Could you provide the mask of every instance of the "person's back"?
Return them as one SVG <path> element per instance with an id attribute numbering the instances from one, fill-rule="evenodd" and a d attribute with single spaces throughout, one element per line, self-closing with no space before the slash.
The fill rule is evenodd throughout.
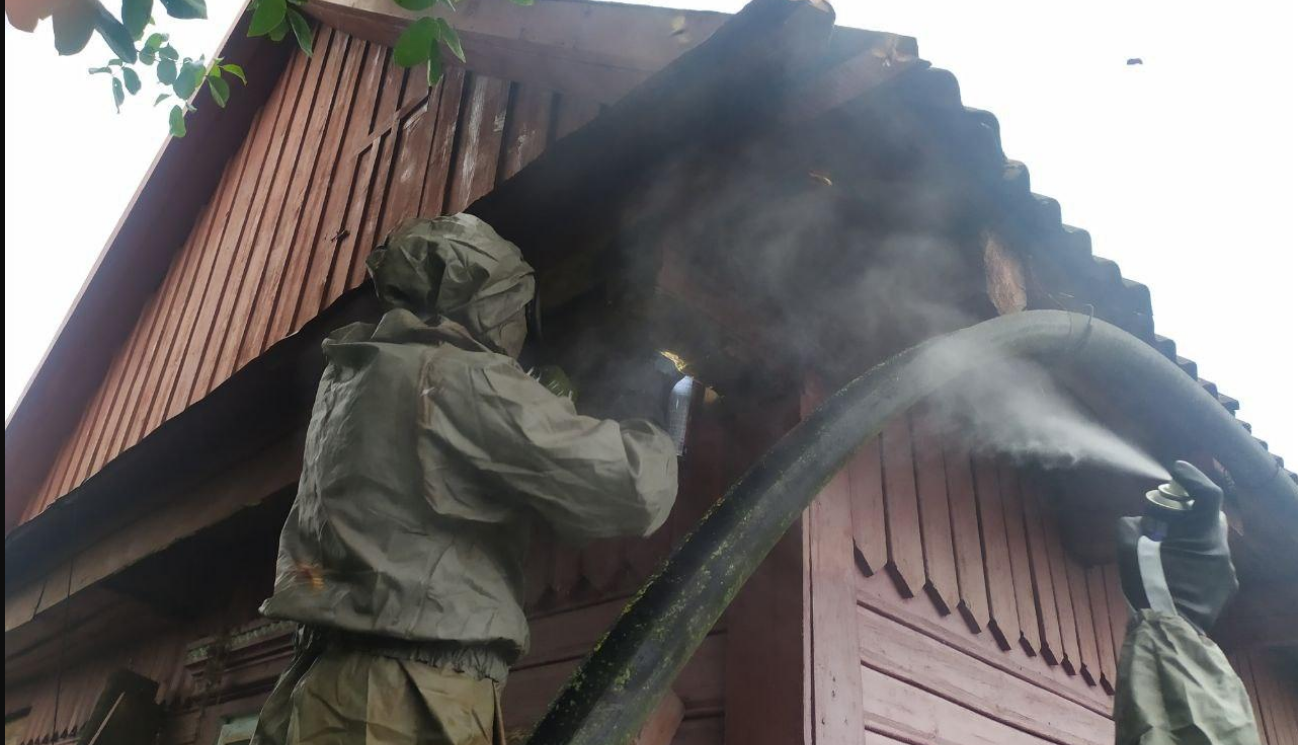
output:
<path id="1" fill-rule="evenodd" d="M 377 324 L 353 324 L 334 333 L 324 346 L 327 362 L 308 429 L 299 492 L 282 534 L 275 593 L 262 607 L 265 615 L 303 624 L 299 653 L 268 701 L 258 725 L 257 743 L 486 743 L 500 737 L 498 693 L 511 663 L 528 648 L 527 625 L 522 609 L 523 565 L 533 522 L 541 520 L 567 539 L 649 534 L 664 521 L 676 494 L 676 451 L 667 435 L 647 421 L 612 422 L 577 415 L 570 400 L 555 395 L 523 372 L 515 360 L 526 332 L 524 308 L 532 296 L 531 271 L 515 248 L 474 217 L 462 215 L 408 223 L 397 229 L 368 262 L 380 297 L 390 309 Z"/>

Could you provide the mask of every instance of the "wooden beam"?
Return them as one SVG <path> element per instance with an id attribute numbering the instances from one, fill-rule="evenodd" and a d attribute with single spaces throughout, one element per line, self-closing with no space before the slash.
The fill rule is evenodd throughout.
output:
<path id="1" fill-rule="evenodd" d="M 471 71 L 511 81 L 533 84 L 610 104 L 688 50 L 707 39 L 730 16 L 720 13 L 679 10 L 573 0 L 549 0 L 524 9 L 507 0 L 464 0 L 453 15 L 441 6 L 427 12 L 409 12 L 389 0 L 314 0 L 305 6 L 307 12 L 322 22 L 352 36 L 392 47 L 404 29 L 420 16 L 444 17 L 453 23 L 461 39 Z M 460 63 L 447 55 L 449 63 Z"/>

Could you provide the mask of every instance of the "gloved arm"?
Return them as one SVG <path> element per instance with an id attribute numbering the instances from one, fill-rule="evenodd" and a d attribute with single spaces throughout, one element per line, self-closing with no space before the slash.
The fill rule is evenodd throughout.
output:
<path id="1" fill-rule="evenodd" d="M 455 438 L 446 444 L 457 450 L 482 474 L 498 497 L 520 500 L 547 521 L 561 537 L 578 541 L 622 535 L 649 535 L 665 521 L 677 493 L 677 464 L 672 441 L 660 428 L 644 420 L 602 420 L 577 414 L 570 398 L 557 396 L 513 363 L 503 360 L 490 366 L 466 368 L 458 373 L 469 377 L 462 384 L 469 394 L 456 401 L 444 400 L 440 408 L 449 421 L 437 423 L 433 430 Z"/>
<path id="2" fill-rule="evenodd" d="M 1228 547 L 1221 490 L 1194 466 L 1179 460 L 1171 469 L 1174 477 L 1195 501 L 1191 511 L 1159 526 L 1151 516 L 1121 518 L 1118 528 L 1118 561 L 1123 590 L 1133 612 L 1119 662 L 1114 716 L 1117 745 L 1176 745 L 1202 742 L 1223 745 L 1258 745 L 1259 741 L 1247 693 L 1220 649 L 1206 635 L 1239 587 Z"/>

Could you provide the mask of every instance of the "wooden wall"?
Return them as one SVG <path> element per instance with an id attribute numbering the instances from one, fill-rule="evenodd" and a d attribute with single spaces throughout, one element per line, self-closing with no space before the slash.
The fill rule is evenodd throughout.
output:
<path id="1" fill-rule="evenodd" d="M 23 520 L 31 519 L 121 453 L 205 395 L 270 346 L 297 329 L 364 276 L 364 255 L 397 221 L 412 216 L 457 212 L 536 157 L 551 141 L 576 129 L 599 112 L 597 103 L 453 68 L 431 92 L 420 69 L 409 73 L 393 65 L 388 49 L 321 27 L 314 58 L 296 55 L 225 171 L 219 185 L 121 349 L 40 488 L 30 499 Z"/>
<path id="2" fill-rule="evenodd" d="M 1128 614 L 1114 566 L 1084 566 L 1064 550 L 1050 490 L 1029 473 L 973 455 L 940 433 L 921 410 L 894 419 L 827 488 L 810 511 L 813 665 L 818 671 L 812 685 L 818 743 L 866 743 L 908 743 L 915 745 L 1075 743 L 1079 745 L 1105 745 L 1112 742 L 1111 696 Z M 1234 660 L 1251 691 L 1261 721 L 1269 721 L 1266 743 L 1289 743 L 1298 731 L 1293 712 L 1298 703 L 1298 686 L 1279 684 L 1279 665 L 1268 661 L 1259 681 L 1254 654 Z"/>

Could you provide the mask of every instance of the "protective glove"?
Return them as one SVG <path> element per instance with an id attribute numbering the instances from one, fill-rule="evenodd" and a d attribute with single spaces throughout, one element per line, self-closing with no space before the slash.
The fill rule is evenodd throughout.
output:
<path id="1" fill-rule="evenodd" d="M 1195 501 L 1188 513 L 1166 521 L 1166 531 L 1162 530 L 1157 516 L 1120 518 L 1117 537 L 1119 570 L 1124 593 L 1132 608 L 1179 614 L 1203 633 L 1207 634 L 1239 587 L 1228 546 L 1226 521 L 1222 511 L 1223 491 L 1190 463 L 1178 461 L 1170 468 L 1174 478 Z"/>

